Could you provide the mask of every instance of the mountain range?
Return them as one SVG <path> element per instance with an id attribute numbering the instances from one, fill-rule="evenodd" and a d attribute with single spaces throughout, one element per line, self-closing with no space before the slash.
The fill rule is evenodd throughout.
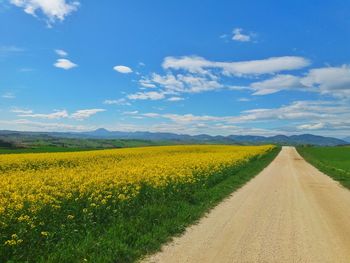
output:
<path id="1" fill-rule="evenodd" d="M 169 133 L 155 132 L 142 132 L 140 131 L 132 132 L 111 131 L 101 128 L 93 131 L 83 132 L 33 132 L 11 131 L 6 131 L 4 130 L 0 131 L 0 136 L 12 135 L 13 136 L 33 136 L 37 135 L 63 138 L 92 139 L 131 139 L 157 141 L 173 141 L 181 143 L 208 143 L 231 144 L 241 144 L 245 145 L 264 144 L 296 145 L 303 145 L 308 144 L 312 145 L 327 146 L 344 145 L 350 143 L 350 137 L 346 140 L 309 134 L 295 135 L 290 136 L 282 135 L 270 136 L 236 135 L 222 136 L 220 135 L 216 136 L 206 135 L 208 134 L 193 135 Z"/>

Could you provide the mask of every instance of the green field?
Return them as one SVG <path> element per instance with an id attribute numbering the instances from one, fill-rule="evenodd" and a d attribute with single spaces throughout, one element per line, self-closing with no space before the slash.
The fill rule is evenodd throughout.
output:
<path id="1" fill-rule="evenodd" d="M 114 139 L 87 139 L 55 138 L 51 138 L 31 137 L 29 138 L 5 138 L 8 140 L 6 141 L 0 139 L 0 154 L 34 153 L 57 152 L 69 152 L 82 151 L 104 149 L 122 148 L 151 146 L 168 145 L 174 144 L 174 143 L 163 141 L 135 140 L 122 139 L 118 140 Z"/>
<path id="2" fill-rule="evenodd" d="M 344 147 L 338 146 L 340 147 L 301 147 L 297 148 L 298 152 L 310 163 L 316 167 L 321 171 L 327 174 L 339 182 L 346 187 L 350 189 L 350 147 L 342 146 Z"/>

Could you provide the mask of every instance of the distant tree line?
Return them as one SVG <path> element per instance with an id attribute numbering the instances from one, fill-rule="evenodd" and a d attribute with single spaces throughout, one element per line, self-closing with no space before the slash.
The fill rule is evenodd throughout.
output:
<path id="1" fill-rule="evenodd" d="M 15 145 L 11 142 L 6 141 L 2 140 L 0 140 L 0 148 L 15 148 Z"/>

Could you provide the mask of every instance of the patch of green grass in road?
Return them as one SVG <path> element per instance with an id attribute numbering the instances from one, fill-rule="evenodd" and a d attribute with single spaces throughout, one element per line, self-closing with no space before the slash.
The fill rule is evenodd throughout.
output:
<path id="1" fill-rule="evenodd" d="M 94 228 L 90 228 L 82 233 L 58 243 L 53 251 L 40 251 L 41 258 L 36 258 L 36 262 L 92 262 L 96 263 L 109 262 L 134 262 L 148 254 L 158 251 L 160 247 L 174 236 L 181 234 L 188 226 L 199 220 L 202 216 L 226 197 L 239 188 L 265 168 L 276 156 L 280 150 L 279 146 L 264 155 L 255 157 L 246 163 L 229 167 L 216 174 L 212 175 L 209 180 L 201 181 L 195 184 L 186 184 L 161 190 L 145 186 L 137 197 L 121 206 L 117 215 L 102 218 L 96 223 Z"/>
<path id="2" fill-rule="evenodd" d="M 339 146 L 337 147 L 298 147 L 297 150 L 302 157 L 307 161 L 316 167 L 321 171 L 332 177 L 334 179 L 338 181 L 344 186 L 350 189 L 350 146 Z"/>

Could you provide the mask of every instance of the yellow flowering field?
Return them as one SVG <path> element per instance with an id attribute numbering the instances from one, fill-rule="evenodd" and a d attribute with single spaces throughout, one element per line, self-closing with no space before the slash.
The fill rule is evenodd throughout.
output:
<path id="1" fill-rule="evenodd" d="M 127 209 L 124 204 L 136 200 L 143 189 L 157 189 L 161 191 L 179 191 L 183 185 L 193 185 L 210 181 L 210 177 L 229 167 L 240 165 L 259 155 L 263 154 L 271 150 L 274 146 L 246 146 L 198 145 L 196 146 L 165 146 L 80 152 L 0 155 L 0 255 L 1 262 L 14 258 L 18 260 L 28 260 L 26 253 L 39 246 L 50 247 L 52 243 L 60 242 L 67 236 L 74 236 L 97 224 L 110 222 L 110 215 L 117 215 L 121 209 Z"/>

